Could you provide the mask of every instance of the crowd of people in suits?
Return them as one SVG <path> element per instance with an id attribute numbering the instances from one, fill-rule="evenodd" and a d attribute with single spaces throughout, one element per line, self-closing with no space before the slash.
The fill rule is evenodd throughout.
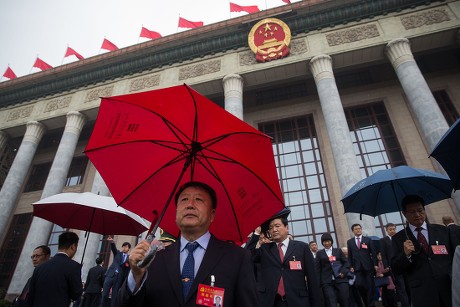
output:
<path id="1" fill-rule="evenodd" d="M 114 259 L 106 271 L 101 258 L 96 259 L 96 265 L 89 270 L 86 282 L 82 285 L 80 264 L 72 259 L 77 250 L 78 236 L 72 232 L 64 232 L 59 236 L 58 253 L 51 258 L 49 248 L 43 245 L 36 248 L 31 258 L 35 269 L 20 296 L 14 301 L 14 306 L 45 306 L 68 307 L 72 301 L 76 302 L 83 296 L 80 306 L 114 306 L 118 307 L 139 306 L 173 306 L 279 307 L 283 306 L 298 307 L 348 307 L 375 306 L 376 294 L 376 280 L 388 280 L 380 287 L 384 306 L 419 307 L 425 306 L 442 307 L 459 306 L 451 303 L 460 295 L 452 290 L 452 278 L 460 278 L 452 269 L 455 248 L 460 242 L 459 226 L 455 225 L 452 218 L 445 217 L 442 225 L 430 224 L 426 217 L 423 199 L 416 195 L 406 195 L 401 205 L 408 225 L 396 234 L 396 225 L 389 223 L 386 227 L 387 236 L 376 242 L 363 234 L 361 224 L 351 225 L 353 237 L 348 240 L 345 248 L 334 247 L 333 235 L 326 233 L 321 236 L 322 250 L 314 240 L 308 244 L 294 239 L 290 235 L 287 217 L 290 212 L 284 210 L 267 221 L 257 229 L 243 248 L 215 237 L 208 231 L 218 208 L 215 191 L 205 183 L 189 182 L 178 189 L 175 195 L 176 209 L 176 223 L 182 233 L 177 239 L 169 235 L 162 236 L 165 247 L 147 267 L 138 266 L 150 249 L 150 242 L 143 240 L 132 249 L 128 242 L 123 243 L 120 251 L 109 236 L 109 240 Z M 457 249 L 455 266 L 460 268 L 460 245 Z"/>

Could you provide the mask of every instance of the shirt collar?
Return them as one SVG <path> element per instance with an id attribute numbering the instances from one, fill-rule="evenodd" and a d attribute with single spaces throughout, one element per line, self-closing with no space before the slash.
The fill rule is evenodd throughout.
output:
<path id="1" fill-rule="evenodd" d="M 289 244 L 290 239 L 288 237 L 283 241 L 279 243 L 281 243 L 287 248 Z M 279 244 L 278 242 L 277 244 Z"/>
<path id="2" fill-rule="evenodd" d="M 200 246 L 200 247 L 206 250 L 210 240 L 211 236 L 210 232 L 208 231 L 196 240 L 195 241 L 196 243 L 197 241 Z M 183 236 L 181 236 L 180 243 L 180 251 L 182 252 L 185 248 L 188 242 Z"/>
<path id="3" fill-rule="evenodd" d="M 409 224 L 409 227 L 411 230 L 413 234 L 415 232 L 417 227 L 411 224 Z M 423 230 L 427 230 L 427 226 L 426 222 L 422 222 L 424 223 L 420 226 L 422 229 Z"/>

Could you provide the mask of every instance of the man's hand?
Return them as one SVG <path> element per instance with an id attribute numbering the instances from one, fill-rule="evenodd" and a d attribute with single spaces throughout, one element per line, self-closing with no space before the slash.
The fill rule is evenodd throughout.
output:
<path id="1" fill-rule="evenodd" d="M 415 253 L 415 248 L 412 241 L 410 240 L 406 240 L 403 245 L 404 249 L 404 252 L 408 258 L 414 251 Z"/>
<path id="2" fill-rule="evenodd" d="M 134 279 L 136 282 L 136 289 L 139 287 L 143 277 L 148 267 L 140 268 L 137 265 L 138 262 L 144 259 L 146 254 L 149 249 L 150 245 L 146 240 L 142 240 L 134 249 L 132 249 L 129 255 L 129 261 L 131 269 L 131 271 L 133 274 Z"/>

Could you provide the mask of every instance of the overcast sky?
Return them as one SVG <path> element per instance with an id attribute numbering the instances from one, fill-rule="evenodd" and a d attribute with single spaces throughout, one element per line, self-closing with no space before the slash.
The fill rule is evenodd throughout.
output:
<path id="1" fill-rule="evenodd" d="M 100 48 L 105 37 L 120 48 L 126 47 L 149 40 L 139 37 L 142 26 L 152 31 L 158 32 L 164 36 L 187 30 L 178 27 L 179 16 L 191 21 L 202 21 L 206 25 L 248 14 L 243 12 L 239 13 L 230 13 L 229 2 L 244 6 L 257 5 L 260 10 L 286 5 L 282 0 L 136 0 L 81 0 L 77 1 L 57 0 L 0 0 L 0 72 L 2 76 L 9 65 L 18 77 L 41 71 L 32 67 L 37 57 L 54 67 L 78 60 L 75 56 L 64 57 L 68 45 L 86 58 L 106 52 Z M 7 81 L 6 77 L 1 77 L 1 81 Z M 301 0 L 290 0 L 293 3 Z"/>

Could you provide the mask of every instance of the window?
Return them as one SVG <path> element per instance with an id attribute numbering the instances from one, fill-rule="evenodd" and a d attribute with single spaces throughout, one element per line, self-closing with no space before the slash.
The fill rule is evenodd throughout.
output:
<path id="1" fill-rule="evenodd" d="M 27 183 L 25 187 L 24 192 L 29 192 L 43 190 L 44 187 L 51 167 L 51 162 L 47 162 L 49 163 L 40 164 L 33 166 Z"/>
<path id="2" fill-rule="evenodd" d="M 459 114 L 455 108 L 450 98 L 445 90 L 438 90 L 440 91 L 435 91 L 434 90 L 433 95 L 439 106 L 449 126 L 452 126 L 455 121 L 459 118 Z"/>
<path id="3" fill-rule="evenodd" d="M 361 170 L 362 178 L 366 178 L 379 170 L 387 169 L 401 165 L 406 165 L 400 146 L 390 121 L 383 102 L 378 102 L 369 104 L 345 109 L 345 111 L 356 156 Z M 390 222 L 396 224 L 399 231 L 403 226 L 403 219 L 401 213 L 397 212 L 378 216 L 375 219 L 377 235 L 381 237 L 387 235 L 383 227 Z"/>
<path id="4" fill-rule="evenodd" d="M 259 129 L 273 138 L 273 148 L 277 170 L 286 205 L 290 208 L 289 222 L 290 232 L 296 239 L 307 243 L 312 240 L 320 241 L 321 235 L 326 232 L 330 232 L 336 242 L 335 230 L 330 202 L 318 144 L 312 115 L 259 124 Z"/>
<path id="5" fill-rule="evenodd" d="M 88 158 L 85 156 L 81 157 L 78 157 L 73 159 L 71 164 L 69 168 L 68 176 L 67 177 L 65 186 L 72 186 L 80 184 L 83 182 L 84 176 L 88 162 Z"/>
<path id="6" fill-rule="evenodd" d="M 66 229 L 65 229 L 55 224 L 54 223 L 48 242 L 48 247 L 50 248 L 51 252 L 51 256 L 54 256 L 58 250 L 58 239 L 59 235 L 68 230 Z"/>

